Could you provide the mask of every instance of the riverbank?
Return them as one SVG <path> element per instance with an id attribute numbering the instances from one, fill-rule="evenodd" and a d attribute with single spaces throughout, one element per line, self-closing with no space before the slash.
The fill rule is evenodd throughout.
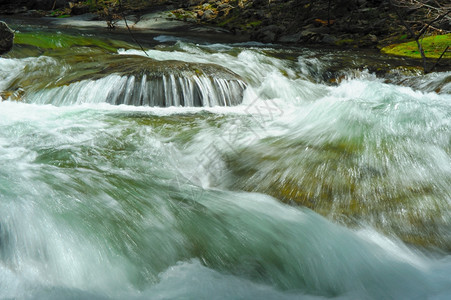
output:
<path id="1" fill-rule="evenodd" d="M 37 28 L 62 29 L 70 29 L 77 31 L 98 34 L 104 36 L 110 36 L 132 42 L 134 37 L 141 45 L 153 44 L 153 37 L 164 34 L 182 38 L 187 37 L 195 40 L 227 43 L 236 42 L 244 42 L 249 41 L 249 36 L 238 36 L 221 28 L 192 24 L 167 18 L 167 12 L 163 11 L 159 11 L 142 15 L 138 21 L 134 15 L 125 16 L 130 30 L 127 27 L 124 20 L 116 23 L 114 29 L 108 28 L 104 20 L 99 19 L 98 15 L 90 13 L 81 15 L 64 18 L 57 18 L 46 16 L 37 17 L 25 14 L 0 16 L 0 19 L 11 25 L 16 30 L 20 31 L 23 26 L 36 26 Z"/>
<path id="2" fill-rule="evenodd" d="M 26 27 L 33 27 L 37 29 L 60 30 L 74 34 L 93 35 L 124 41 L 145 47 L 151 47 L 163 41 L 187 40 L 197 43 L 223 43 L 227 44 L 242 43 L 251 43 L 262 46 L 266 45 L 298 48 L 299 47 L 306 47 L 314 49 L 330 49 L 334 51 L 350 51 L 363 57 L 372 57 L 360 66 L 344 59 L 334 66 L 327 70 L 331 80 L 335 80 L 347 63 L 350 68 L 358 67 L 362 70 L 368 70 L 381 76 L 392 72 L 392 68 L 400 68 L 406 71 L 416 73 L 421 71 L 419 59 L 396 56 L 380 53 L 378 47 L 353 47 L 345 44 L 335 45 L 312 43 L 286 43 L 282 42 L 264 43 L 253 41 L 251 34 L 245 33 L 237 34 L 220 27 L 174 19 L 172 11 L 168 10 L 166 6 L 156 11 L 141 11 L 141 14 L 131 14 L 124 16 L 127 23 L 122 19 L 115 23 L 114 29 L 108 28 L 107 23 L 96 14 L 90 13 L 62 18 L 27 13 L 12 15 L 0 16 L 4 20 L 17 32 L 21 32 Z M 451 69 L 451 62 L 450 55 L 445 55 L 435 69 L 437 71 L 446 71 Z M 427 60 L 429 65 L 433 65 L 437 59 L 431 58 Z M 160 36 L 166 36 L 163 40 Z"/>
<path id="3" fill-rule="evenodd" d="M 265 1 L 261 0 L 201 0 L 179 1 L 175 0 L 141 1 L 89 1 L 71 2 L 63 0 L 55 1 L 31 1 L 8 1 L 0 6 L 0 15 L 22 16 L 55 19 L 50 23 L 57 23 L 69 26 L 93 26 L 94 21 L 98 22 L 95 26 L 108 28 L 113 30 L 126 28 L 124 18 L 128 19 L 128 25 L 134 30 L 167 30 L 171 29 L 175 32 L 207 32 L 234 37 L 238 41 L 248 40 L 266 43 L 278 43 L 292 45 L 318 45 L 343 48 L 371 48 L 380 49 L 389 45 L 406 41 L 408 33 L 397 13 L 417 31 L 433 17 L 432 13 L 423 7 L 394 6 L 388 1 L 370 0 L 348 1 L 318 1 L 300 0 L 296 1 L 276 0 Z M 434 22 L 429 34 L 445 34 L 450 32 L 451 28 L 449 17 L 445 16 L 440 22 Z"/>

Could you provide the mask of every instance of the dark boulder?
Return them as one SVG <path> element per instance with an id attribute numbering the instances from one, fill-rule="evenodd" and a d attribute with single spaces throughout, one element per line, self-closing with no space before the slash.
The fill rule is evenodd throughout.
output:
<path id="1" fill-rule="evenodd" d="M 266 43 L 271 43 L 276 41 L 281 32 L 285 29 L 277 25 L 270 25 L 259 29 L 255 32 L 252 34 L 252 38 L 259 41 Z"/>
<path id="2" fill-rule="evenodd" d="M 13 45 L 14 36 L 14 32 L 10 29 L 6 23 L 0 21 L 0 55 L 4 54 L 8 52 L 12 49 Z"/>

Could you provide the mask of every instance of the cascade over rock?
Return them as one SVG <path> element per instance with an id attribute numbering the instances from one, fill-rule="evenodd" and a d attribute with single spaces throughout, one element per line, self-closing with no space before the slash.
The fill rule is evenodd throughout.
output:
<path id="1" fill-rule="evenodd" d="M 186 106 L 190 107 L 215 106 L 232 106 L 241 104 L 246 83 L 237 74 L 222 67 L 214 64 L 191 63 L 179 61 L 157 61 L 152 59 L 136 56 L 122 56 L 111 61 L 102 70 L 91 73 L 82 72 L 79 76 L 68 76 L 48 86 L 48 88 L 35 93 L 31 93 L 27 100 L 32 102 L 45 103 L 51 99 L 51 104 L 62 105 L 89 102 L 105 102 L 118 105 L 123 104 L 141 106 Z M 9 88 L 17 89 L 21 84 Z M 53 96 L 48 97 L 49 93 Z"/>

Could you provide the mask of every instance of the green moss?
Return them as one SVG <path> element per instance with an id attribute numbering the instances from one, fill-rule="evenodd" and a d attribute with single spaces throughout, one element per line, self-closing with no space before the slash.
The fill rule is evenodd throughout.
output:
<path id="1" fill-rule="evenodd" d="M 181 20 L 183 19 L 183 15 L 181 13 L 174 11 L 171 12 L 175 19 Z"/>
<path id="2" fill-rule="evenodd" d="M 206 7 L 203 7 L 203 10 L 215 10 L 215 9 L 212 5 L 208 3 L 208 4 L 204 6 Z"/>
<path id="3" fill-rule="evenodd" d="M 196 16 L 194 12 L 188 11 L 181 9 L 179 9 L 175 10 L 169 11 L 168 18 L 171 18 L 182 21 L 186 21 L 190 19 L 194 20 L 195 18 L 196 20 Z"/>
<path id="4" fill-rule="evenodd" d="M 250 22 L 246 25 L 253 27 L 256 27 L 260 25 L 262 22 L 263 21 L 260 20 L 256 21 Z"/>
<path id="5" fill-rule="evenodd" d="M 118 48 L 133 48 L 131 45 L 125 42 L 110 40 L 102 40 L 87 36 L 74 36 L 65 34 L 44 32 L 38 33 L 16 33 L 14 40 L 14 43 L 20 45 L 29 45 L 44 49 L 51 49 L 68 48 L 74 46 L 78 46 L 97 47 L 110 52 L 116 52 Z"/>
<path id="6" fill-rule="evenodd" d="M 426 57 L 431 58 L 437 58 L 440 56 L 447 46 L 451 46 L 451 34 L 447 34 L 445 35 L 441 35 L 431 36 L 421 39 L 420 41 L 424 50 Z M 418 47 L 415 41 L 391 45 L 383 48 L 380 50 L 384 53 L 393 55 L 404 56 L 415 58 L 421 58 L 421 55 L 418 49 Z M 451 58 L 451 54 L 446 52 L 443 58 Z"/>
<path id="7" fill-rule="evenodd" d="M 354 40 L 352 39 L 341 39 L 343 40 L 339 40 L 334 43 L 338 46 L 340 46 L 349 45 L 354 44 Z"/>
<path id="8" fill-rule="evenodd" d="M 248 30 L 259 26 L 262 22 L 263 21 L 251 21 L 251 22 L 240 24 L 237 26 L 243 30 Z"/>
<path id="9" fill-rule="evenodd" d="M 87 5 L 91 11 L 101 10 L 106 7 L 113 7 L 117 5 L 117 1 L 107 0 L 98 0 L 94 1 L 92 0 L 88 0 L 86 1 L 78 1 L 79 4 L 83 5 Z"/>
<path id="10" fill-rule="evenodd" d="M 233 15 L 235 16 L 232 16 L 217 24 L 218 26 L 223 27 L 229 24 L 229 23 L 233 23 L 238 17 L 238 15 Z"/>

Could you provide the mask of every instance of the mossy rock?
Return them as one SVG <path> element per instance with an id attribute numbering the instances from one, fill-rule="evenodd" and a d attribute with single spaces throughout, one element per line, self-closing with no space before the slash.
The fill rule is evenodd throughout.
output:
<path id="1" fill-rule="evenodd" d="M 355 42 L 353 39 L 342 39 L 337 41 L 336 40 L 335 45 L 340 46 L 352 45 L 356 43 Z"/>
<path id="2" fill-rule="evenodd" d="M 88 36 L 80 35 L 76 36 L 59 33 L 41 32 L 37 33 L 29 32 L 20 33 L 20 32 L 15 34 L 14 43 L 20 45 L 30 45 L 39 48 L 52 50 L 62 48 L 68 48 L 76 46 L 89 47 L 96 47 L 109 52 L 116 52 L 118 48 L 123 48 L 127 49 L 134 48 L 133 46 L 125 42 L 106 39 L 100 39 Z"/>
<path id="3" fill-rule="evenodd" d="M 424 50 L 425 56 L 429 58 L 438 58 L 443 52 L 447 46 L 451 46 L 451 34 L 444 35 L 438 35 L 426 37 L 419 40 Z M 416 41 L 411 41 L 405 43 L 395 44 L 387 46 L 381 49 L 381 52 L 388 54 L 408 57 L 415 58 L 422 58 L 420 53 Z M 444 54 L 443 58 L 451 59 L 451 51 Z"/>
<path id="4" fill-rule="evenodd" d="M 58 85 L 65 85 L 83 80 L 94 79 L 99 79 L 107 76 L 113 74 L 124 76 L 134 76 L 140 79 L 145 75 L 148 78 L 159 78 L 166 76 L 186 77 L 203 76 L 211 78 L 220 78 L 229 81 L 237 81 L 244 82 L 244 80 L 237 74 L 221 66 L 213 64 L 197 63 L 191 63 L 179 61 L 157 61 L 146 57 L 125 55 L 117 56 L 110 56 L 104 55 L 99 57 L 99 61 L 104 62 L 100 67 L 94 62 L 92 63 L 86 62 L 86 57 L 76 57 L 66 60 L 71 66 L 81 61 L 87 64 L 88 68 L 80 70 L 58 81 Z"/>

